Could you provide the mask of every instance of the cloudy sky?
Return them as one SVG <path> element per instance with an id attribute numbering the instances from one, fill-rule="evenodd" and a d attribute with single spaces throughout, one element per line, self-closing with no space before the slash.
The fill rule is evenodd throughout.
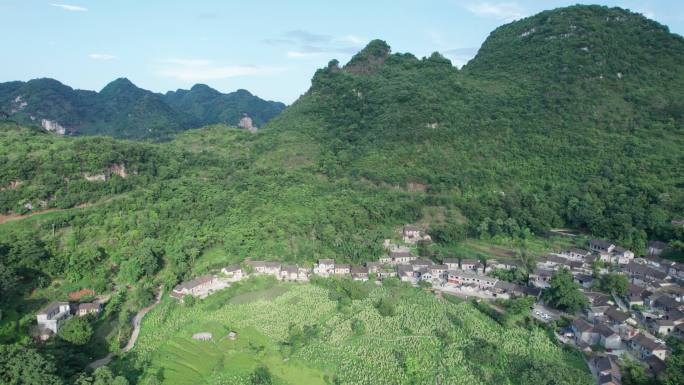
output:
<path id="1" fill-rule="evenodd" d="M 395 52 L 411 52 L 420 58 L 438 50 L 460 67 L 470 59 L 490 32 L 499 25 L 551 8 L 574 4 L 583 1 L 481 0 L 352 0 L 331 2 L 315 1 L 252 0 L 248 1 L 228 0 L 115 0 L 0 0 L 0 33 L 3 37 L 0 81 L 25 80 L 40 77 L 53 77 L 75 88 L 98 90 L 116 77 L 126 77 L 141 87 L 160 92 L 204 83 L 226 93 L 242 87 L 264 98 L 291 103 L 308 88 L 314 71 L 334 58 L 344 63 L 372 38 L 386 39 Z M 684 34 L 684 2 L 664 0 L 618 1 L 600 1 L 596 3 L 627 8 L 639 12 L 668 26 L 673 33 Z"/>

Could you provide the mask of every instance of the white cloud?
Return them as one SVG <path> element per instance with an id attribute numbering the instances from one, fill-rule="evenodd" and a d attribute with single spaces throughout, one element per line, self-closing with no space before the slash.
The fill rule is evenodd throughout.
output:
<path id="1" fill-rule="evenodd" d="M 288 51 L 286 55 L 291 58 L 307 58 L 320 56 L 324 53 L 322 52 L 313 52 L 293 51 Z"/>
<path id="2" fill-rule="evenodd" d="M 359 46 L 363 45 L 369 42 L 369 39 L 367 38 L 355 35 L 346 35 L 344 36 L 338 37 L 334 39 L 335 41 L 354 45 Z"/>
<path id="3" fill-rule="evenodd" d="M 184 66 L 203 66 L 210 65 L 212 62 L 208 60 L 200 59 L 185 59 L 171 58 L 173 59 L 168 59 L 162 60 L 162 63 L 169 64 L 179 65 Z"/>
<path id="4" fill-rule="evenodd" d="M 74 12 L 84 12 L 88 10 L 87 8 L 80 6 L 75 5 L 63 4 L 50 3 L 49 5 L 51 6 L 60 8 L 67 11 Z"/>
<path id="5" fill-rule="evenodd" d="M 88 55 L 89 58 L 95 60 L 111 60 L 116 58 L 116 56 L 110 54 L 100 53 L 92 53 Z"/>
<path id="6" fill-rule="evenodd" d="M 511 21 L 524 17 L 526 14 L 521 6 L 512 2 L 497 3 L 483 2 L 466 5 L 466 9 L 474 14 L 480 16 L 493 18 L 498 20 Z"/>
<path id="7" fill-rule="evenodd" d="M 251 65 L 216 65 L 211 60 L 195 59 L 168 59 L 161 62 L 170 65 L 158 71 L 158 75 L 168 77 L 187 82 L 193 82 L 224 79 L 235 77 L 268 75 L 284 71 L 286 69 L 279 67 L 275 67 Z"/>
<path id="8" fill-rule="evenodd" d="M 332 56 L 341 55 L 345 57 L 349 56 L 359 51 L 369 40 L 364 37 L 352 34 L 336 36 L 315 33 L 302 30 L 292 30 L 284 33 L 276 37 L 265 39 L 264 42 L 270 45 L 289 46 L 290 50 L 286 51 L 286 56 L 290 58 L 302 59 L 325 56 Z"/>

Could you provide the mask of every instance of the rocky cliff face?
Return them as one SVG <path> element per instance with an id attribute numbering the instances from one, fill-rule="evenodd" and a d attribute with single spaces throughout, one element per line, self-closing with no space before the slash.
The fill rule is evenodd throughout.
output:
<path id="1" fill-rule="evenodd" d="M 251 117 L 250 117 L 245 114 L 241 119 L 238 125 L 241 129 L 242 128 L 246 129 L 251 132 L 255 132 L 257 131 L 257 127 L 253 124 Z"/>
<path id="2" fill-rule="evenodd" d="M 66 128 L 61 125 L 55 121 L 53 121 L 46 119 L 42 119 L 41 122 L 41 126 L 47 131 L 55 133 L 61 135 L 65 135 L 66 131 L 67 131 Z"/>

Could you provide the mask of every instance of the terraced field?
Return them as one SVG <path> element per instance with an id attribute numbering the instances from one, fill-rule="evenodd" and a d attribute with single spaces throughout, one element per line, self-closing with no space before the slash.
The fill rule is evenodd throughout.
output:
<path id="1" fill-rule="evenodd" d="M 504 384 L 547 383 L 540 376 L 550 376 L 559 384 L 591 384 L 591 378 L 581 359 L 555 345 L 542 329 L 504 328 L 478 311 L 469 303 L 450 303 L 436 298 L 429 293 L 401 285 L 379 286 L 368 282 L 362 288 L 366 296 L 348 304 L 335 300 L 331 290 L 317 285 L 285 285 L 262 281 L 242 283 L 192 306 L 166 301 L 149 314 L 144 322 L 138 345 L 126 359 L 147 364 L 143 377 L 155 376 L 165 384 L 249 384 L 256 368 L 267 368 L 274 384 L 364 384 L 371 385 L 394 384 L 435 384 L 435 379 L 442 384 Z M 394 315 L 382 316 L 376 305 L 382 300 L 391 301 L 396 311 Z M 192 335 L 201 332 L 212 332 L 213 341 L 193 341 Z M 235 341 L 226 337 L 230 331 L 238 332 Z"/>

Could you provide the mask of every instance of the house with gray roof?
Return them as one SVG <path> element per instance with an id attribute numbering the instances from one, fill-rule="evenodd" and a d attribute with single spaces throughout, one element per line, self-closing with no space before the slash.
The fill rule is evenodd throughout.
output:
<path id="1" fill-rule="evenodd" d="M 59 328 L 63 322 L 72 317 L 70 304 L 66 302 L 53 301 L 38 311 L 37 315 L 36 315 L 38 326 L 41 332 L 41 339 L 46 339 L 50 337 L 50 335 L 57 333 Z"/>
<path id="2" fill-rule="evenodd" d="M 256 274 L 272 275 L 276 277 L 280 275 L 281 266 L 281 262 L 271 261 L 253 261 L 251 260 L 246 262 L 246 263 L 253 268 Z"/>
<path id="3" fill-rule="evenodd" d="M 657 343 L 654 339 L 647 336 L 639 332 L 636 336 L 629 340 L 629 345 L 634 351 L 641 360 L 645 359 L 651 356 L 655 356 L 662 360 L 665 360 L 667 353 L 666 347 L 662 344 Z"/>
<path id="4" fill-rule="evenodd" d="M 363 281 L 367 281 L 369 278 L 369 271 L 367 267 L 359 266 L 353 266 L 352 268 L 351 266 L 351 271 L 352 279 L 354 280 Z"/>

